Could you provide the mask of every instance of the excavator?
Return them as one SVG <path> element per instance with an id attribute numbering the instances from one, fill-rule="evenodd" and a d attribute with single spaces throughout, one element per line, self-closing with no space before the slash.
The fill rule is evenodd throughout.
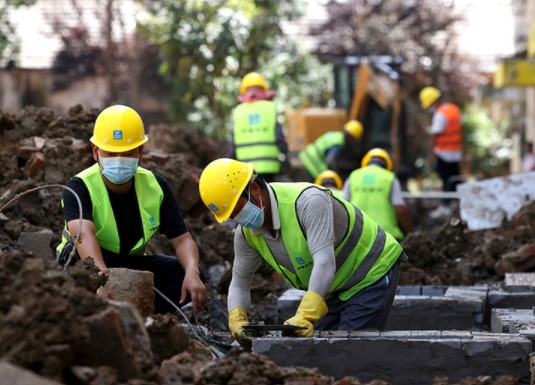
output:
<path id="1" fill-rule="evenodd" d="M 286 115 L 287 140 L 292 158 L 307 145 L 324 133 L 329 131 L 342 130 L 345 123 L 353 119 L 359 120 L 365 129 L 358 149 L 345 148 L 336 161 L 335 170 L 344 179 L 356 168 L 360 167 L 361 158 L 370 148 L 379 147 L 389 152 L 394 162 L 396 172 L 401 181 L 410 169 L 407 158 L 405 109 L 403 104 L 401 70 L 402 58 L 395 56 L 368 56 L 364 57 L 347 57 L 332 59 L 335 84 L 335 108 L 304 108 L 288 111 Z"/>

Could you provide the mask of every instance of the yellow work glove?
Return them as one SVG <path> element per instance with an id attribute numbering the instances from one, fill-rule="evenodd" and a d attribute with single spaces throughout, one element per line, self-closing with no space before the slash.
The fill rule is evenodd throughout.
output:
<path id="1" fill-rule="evenodd" d="M 241 307 L 235 307 L 230 310 L 228 315 L 229 323 L 229 327 L 231 334 L 233 338 L 239 341 L 243 336 L 242 334 L 244 330 L 244 326 L 248 324 L 248 320 L 247 313 L 245 309 Z"/>
<path id="2" fill-rule="evenodd" d="M 284 322 L 284 325 L 291 325 L 305 327 L 305 329 L 295 331 L 295 334 L 299 336 L 308 337 L 313 336 L 314 331 L 313 324 L 315 322 L 324 316 L 328 311 L 327 305 L 321 295 L 313 291 L 309 290 L 305 294 L 301 301 L 296 313 L 295 316 Z"/>

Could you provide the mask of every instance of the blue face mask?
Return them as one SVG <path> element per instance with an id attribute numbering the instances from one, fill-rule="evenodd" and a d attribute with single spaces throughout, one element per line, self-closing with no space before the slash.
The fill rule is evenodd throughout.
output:
<path id="1" fill-rule="evenodd" d="M 127 182 L 133 177 L 136 172 L 138 166 L 139 160 L 138 158 L 124 157 L 100 157 L 100 160 L 103 167 L 101 174 L 112 183 L 118 185 L 123 184 Z"/>
<path id="2" fill-rule="evenodd" d="M 261 197 L 260 198 L 260 208 L 254 204 L 250 202 L 250 190 L 248 200 L 248 201 L 238 214 L 232 220 L 244 227 L 252 229 L 256 229 L 261 228 L 264 222 L 264 206 L 263 208 Z"/>

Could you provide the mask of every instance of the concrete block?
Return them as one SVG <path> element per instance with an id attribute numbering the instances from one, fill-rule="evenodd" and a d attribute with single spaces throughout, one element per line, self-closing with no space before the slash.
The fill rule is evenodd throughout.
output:
<path id="1" fill-rule="evenodd" d="M 294 316 L 297 309 L 299 305 L 301 300 L 305 293 L 305 291 L 291 288 L 285 291 L 277 301 L 277 321 L 280 325 L 286 320 Z"/>
<path id="2" fill-rule="evenodd" d="M 434 330 L 461 329 L 474 330 L 482 327 L 484 309 L 482 300 L 477 298 L 435 296 L 405 296 L 397 295 L 394 300 L 393 306 L 391 310 L 387 327 L 388 330 Z"/>
<path id="3" fill-rule="evenodd" d="M 410 333 L 410 339 L 415 340 L 422 339 L 426 340 L 435 339 L 441 339 L 442 337 L 441 332 L 437 330 L 411 330 Z"/>
<path id="4" fill-rule="evenodd" d="M 449 286 L 444 294 L 444 295 L 448 297 L 453 297 L 467 299 L 483 301 L 485 300 L 488 292 L 488 287 L 484 286 L 465 287 L 463 286 Z"/>
<path id="5" fill-rule="evenodd" d="M 398 286 L 396 290 L 396 295 L 413 296 L 418 296 L 422 294 L 422 286 Z"/>
<path id="6" fill-rule="evenodd" d="M 377 330 L 359 330 L 357 331 L 350 331 L 349 333 L 349 337 L 351 338 L 374 339 L 381 338 L 381 332 Z"/>
<path id="7" fill-rule="evenodd" d="M 443 296 L 445 293 L 448 287 L 444 286 L 433 286 L 425 285 L 423 286 L 422 287 L 422 295 L 427 296 Z"/>
<path id="8" fill-rule="evenodd" d="M 509 333 L 509 328 L 510 318 L 508 315 L 511 309 L 491 309 L 491 317 L 490 322 L 491 332 L 496 333 Z"/>
<path id="9" fill-rule="evenodd" d="M 501 291 L 495 290 L 491 290 L 488 294 L 488 305 L 490 309 L 499 308 L 531 309 L 535 303 L 535 292 L 530 292 L 512 293 Z"/>
<path id="10" fill-rule="evenodd" d="M 349 334 L 350 332 L 346 330 L 323 330 L 325 331 L 320 331 L 316 332 L 318 337 L 321 338 L 349 338 Z"/>
<path id="11" fill-rule="evenodd" d="M 263 354 L 281 366 L 301 366 L 318 368 L 322 373 L 340 379 L 346 376 L 355 376 L 361 383 L 379 379 L 395 385 L 407 385 L 430 384 L 436 376 L 447 377 L 451 383 L 458 382 L 464 377 L 484 375 L 497 376 L 505 373 L 515 376 L 520 383 L 529 383 L 529 355 L 531 351 L 531 341 L 523 336 L 515 335 L 506 335 L 480 334 L 473 338 L 472 333 L 465 334 L 461 333 L 455 338 L 436 338 L 438 334 L 433 333 L 430 339 L 410 339 L 410 332 L 384 332 L 379 339 L 352 338 L 334 339 L 315 338 L 303 339 L 257 339 L 253 341 L 252 350 L 256 353 Z"/>
<path id="12" fill-rule="evenodd" d="M 504 286 L 505 291 L 510 292 L 526 292 L 533 291 L 535 287 L 535 273 L 505 273 Z"/>

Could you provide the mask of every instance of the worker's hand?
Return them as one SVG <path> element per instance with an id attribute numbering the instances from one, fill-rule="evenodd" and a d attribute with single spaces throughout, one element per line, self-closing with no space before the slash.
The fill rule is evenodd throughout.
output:
<path id="1" fill-rule="evenodd" d="M 204 284 L 201 280 L 199 274 L 193 271 L 188 271 L 185 275 L 182 286 L 181 296 L 180 300 L 180 304 L 183 304 L 186 300 L 188 294 L 190 295 L 194 311 L 197 312 L 206 305 L 207 301 L 207 292 L 206 288 Z"/>
<path id="2" fill-rule="evenodd" d="M 234 339 L 241 343 L 243 342 L 250 341 L 250 339 L 244 335 L 244 327 L 249 323 L 246 310 L 241 307 L 235 307 L 230 310 L 228 315 L 230 332 Z"/>
<path id="3" fill-rule="evenodd" d="M 328 312 L 327 304 L 321 295 L 313 291 L 307 291 L 302 299 L 300 304 L 294 317 L 291 318 L 284 322 L 285 325 L 291 325 L 305 327 L 306 329 L 298 330 L 294 332 L 297 336 L 309 337 L 313 336 L 314 331 L 313 324 Z"/>

